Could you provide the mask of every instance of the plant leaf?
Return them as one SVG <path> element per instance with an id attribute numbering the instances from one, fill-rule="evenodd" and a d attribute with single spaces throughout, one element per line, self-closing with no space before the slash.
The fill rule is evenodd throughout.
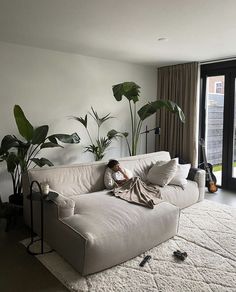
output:
<path id="1" fill-rule="evenodd" d="M 34 131 L 32 139 L 32 143 L 33 145 L 40 144 L 44 142 L 48 133 L 49 128 L 48 125 L 42 125 L 44 126 L 37 127 Z"/>
<path id="2" fill-rule="evenodd" d="M 23 111 L 19 105 L 15 105 L 14 108 L 14 115 L 15 119 L 19 132 L 23 138 L 24 137 L 27 141 L 30 141 L 32 139 L 34 130 L 32 125 L 31 124 L 27 119 L 25 116 Z"/>
<path id="3" fill-rule="evenodd" d="M 23 158 L 24 159 L 19 158 L 19 163 L 21 167 L 21 171 L 22 173 L 26 171 L 27 171 L 27 161 Z"/>
<path id="4" fill-rule="evenodd" d="M 98 149 L 98 147 L 93 144 L 90 145 L 85 147 L 85 152 L 90 152 L 94 154 L 96 154 Z"/>
<path id="5" fill-rule="evenodd" d="M 32 144 L 30 143 L 22 143 L 22 141 L 20 145 L 17 149 L 17 154 L 19 158 L 22 172 L 25 172 L 23 171 L 27 170 L 27 154 L 29 154 L 31 158 L 32 153 L 31 156 L 28 152 L 29 149 Z"/>
<path id="6" fill-rule="evenodd" d="M 119 132 L 114 129 L 110 130 L 107 134 L 108 139 L 110 139 L 110 140 L 118 136 L 119 136 Z"/>
<path id="7" fill-rule="evenodd" d="M 126 132 L 119 132 L 114 129 L 110 130 L 107 134 L 108 139 L 110 139 L 110 140 L 114 138 L 120 137 L 124 136 L 122 137 L 127 137 L 128 135 L 128 133 Z"/>
<path id="8" fill-rule="evenodd" d="M 16 147 L 20 146 L 19 145 L 18 139 L 13 136 L 9 135 L 7 135 L 2 139 L 1 146 L 1 150 L 0 152 L 4 152 L 3 153 L 7 151 L 11 148 Z"/>
<path id="9" fill-rule="evenodd" d="M 156 101 L 148 103 L 139 109 L 138 114 L 140 118 L 142 121 L 153 114 L 157 112 L 156 111 L 162 108 L 166 108 L 169 112 L 177 114 L 181 121 L 181 122 L 185 122 L 185 116 L 183 112 L 179 106 L 175 103 L 171 101 L 167 100 L 156 100 Z"/>
<path id="10" fill-rule="evenodd" d="M 19 159 L 15 153 L 11 152 L 11 154 L 10 152 L 6 160 L 7 164 L 7 168 L 8 172 L 10 172 L 12 174 L 14 173 L 15 169 L 19 163 Z"/>
<path id="11" fill-rule="evenodd" d="M 94 107 L 91 107 L 92 113 L 89 112 L 90 116 L 93 117 L 93 118 L 96 122 L 99 128 L 105 121 L 106 121 L 112 118 L 115 118 L 109 115 L 111 114 L 109 113 L 106 115 L 102 117 L 99 117 L 97 112 L 92 108 Z"/>
<path id="12" fill-rule="evenodd" d="M 111 140 L 105 137 L 103 137 L 101 138 L 97 140 L 96 140 L 99 150 L 99 152 L 103 154 L 108 146 L 111 144 Z"/>
<path id="13" fill-rule="evenodd" d="M 57 139 L 55 137 L 51 136 L 49 136 L 48 139 L 51 143 L 58 144 L 57 141 Z"/>
<path id="14" fill-rule="evenodd" d="M 46 165 L 51 166 L 53 166 L 53 163 L 47 159 L 45 158 L 39 158 L 41 159 L 37 158 L 32 158 L 31 161 L 33 161 L 37 166 L 42 167 Z"/>
<path id="15" fill-rule="evenodd" d="M 71 118 L 79 122 L 86 128 L 87 128 L 87 114 L 86 114 L 84 119 L 81 117 L 72 116 Z"/>
<path id="16" fill-rule="evenodd" d="M 40 148 L 40 149 L 47 148 L 53 148 L 58 147 L 65 148 L 63 146 L 58 144 L 59 143 L 46 142 L 42 144 Z"/>
<path id="17" fill-rule="evenodd" d="M 116 85 L 115 85 L 112 87 L 113 93 L 114 96 L 117 101 L 121 101 L 122 100 L 122 96 L 125 96 L 129 101 L 133 101 L 135 103 L 139 100 L 140 88 L 141 87 L 134 82 L 124 82 Z"/>
<path id="18" fill-rule="evenodd" d="M 68 134 L 54 134 L 48 137 L 49 141 L 54 143 L 55 142 L 54 138 L 55 138 L 64 143 L 77 144 L 80 142 L 80 138 L 77 133 L 74 133 L 70 135 Z"/>
<path id="19" fill-rule="evenodd" d="M 122 132 L 122 134 L 124 137 L 128 137 L 129 133 L 127 132 Z"/>

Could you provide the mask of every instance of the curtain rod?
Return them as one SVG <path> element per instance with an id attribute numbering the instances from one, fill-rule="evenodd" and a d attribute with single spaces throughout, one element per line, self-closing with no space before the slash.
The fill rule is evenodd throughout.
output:
<path id="1" fill-rule="evenodd" d="M 225 61 L 229 61 L 236 60 L 236 57 L 227 57 L 229 58 L 216 59 L 203 61 L 198 63 L 200 63 L 200 65 L 201 65 L 213 63 L 223 62 Z"/>

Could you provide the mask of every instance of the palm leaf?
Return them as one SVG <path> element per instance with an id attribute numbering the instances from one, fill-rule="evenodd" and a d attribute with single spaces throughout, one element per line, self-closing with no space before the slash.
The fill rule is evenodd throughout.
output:
<path id="1" fill-rule="evenodd" d="M 169 100 L 156 100 L 158 101 L 150 102 L 148 103 L 139 109 L 138 114 L 140 118 L 142 121 L 144 120 L 153 114 L 157 112 L 156 111 L 162 108 L 166 108 L 169 112 L 177 114 L 181 121 L 181 122 L 185 122 L 185 116 L 183 112 L 179 106 L 175 103 Z"/>
<path id="2" fill-rule="evenodd" d="M 139 100 L 140 88 L 141 87 L 134 82 L 125 82 L 115 85 L 112 87 L 113 93 L 114 96 L 117 101 L 121 101 L 123 96 L 125 96 L 129 101 L 133 101 L 135 103 Z"/>
<path id="3" fill-rule="evenodd" d="M 53 163 L 47 159 L 45 158 L 39 158 L 41 159 L 37 158 L 32 158 L 31 161 L 33 161 L 37 166 L 42 167 L 46 165 L 51 166 L 53 166 Z"/>
<path id="4" fill-rule="evenodd" d="M 14 115 L 15 119 L 19 132 L 23 138 L 24 137 L 27 141 L 30 141 L 32 139 L 34 131 L 33 127 L 30 122 L 29 122 L 25 116 L 23 111 L 19 105 L 15 105 L 14 108 Z"/>
<path id="5" fill-rule="evenodd" d="M 128 135 L 128 132 L 119 132 L 114 129 L 110 130 L 107 134 L 108 139 L 110 139 L 110 140 L 114 138 L 125 137 L 129 136 Z"/>
<path id="6" fill-rule="evenodd" d="M 87 152 L 96 153 L 98 148 L 98 147 L 93 144 L 90 145 L 85 147 L 85 152 Z"/>
<path id="7" fill-rule="evenodd" d="M 90 116 L 95 120 L 99 128 L 105 121 L 106 121 L 112 118 L 115 118 L 109 115 L 111 114 L 109 113 L 106 115 L 102 117 L 99 117 L 98 113 L 92 108 L 94 107 L 91 107 L 92 113 L 89 112 Z"/>
<path id="8" fill-rule="evenodd" d="M 33 145 L 40 144 L 44 142 L 48 133 L 49 128 L 48 125 L 45 125 L 38 127 L 36 129 L 35 128 L 33 132 L 32 143 Z"/>
<path id="9" fill-rule="evenodd" d="M 56 139 L 62 142 L 62 143 L 77 144 L 80 142 L 80 138 L 77 133 L 74 133 L 70 135 L 68 134 L 54 134 L 48 137 L 49 141 L 53 143 L 55 143 L 55 139 Z"/>
<path id="10" fill-rule="evenodd" d="M 17 147 L 19 146 L 19 142 L 17 138 L 11 135 L 7 135 L 2 139 L 1 146 L 1 150 L 0 152 L 3 153 L 9 150 L 10 148 Z"/>
<path id="11" fill-rule="evenodd" d="M 101 153 L 103 153 L 106 149 L 109 145 L 110 147 L 111 141 L 111 140 L 107 138 L 103 137 L 98 140 L 96 140 L 98 147 Z"/>
<path id="12" fill-rule="evenodd" d="M 64 147 L 56 142 L 57 143 L 48 142 L 43 143 L 40 147 L 40 149 L 47 148 L 52 148 L 59 147 L 64 148 Z"/>
<path id="13" fill-rule="evenodd" d="M 7 169 L 9 173 L 14 174 L 14 172 L 16 168 L 19 163 L 20 162 L 18 157 L 17 154 L 16 154 L 12 152 L 10 153 L 9 154 L 6 159 L 7 165 Z"/>
<path id="14" fill-rule="evenodd" d="M 79 122 L 86 128 L 87 128 L 87 115 L 86 113 L 85 118 L 73 116 L 71 118 Z"/>

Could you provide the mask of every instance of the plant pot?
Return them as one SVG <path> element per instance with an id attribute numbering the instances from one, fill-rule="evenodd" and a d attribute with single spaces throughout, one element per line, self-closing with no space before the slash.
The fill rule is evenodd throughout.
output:
<path id="1" fill-rule="evenodd" d="M 13 194 L 9 196 L 9 203 L 16 205 L 23 206 L 23 194 Z"/>

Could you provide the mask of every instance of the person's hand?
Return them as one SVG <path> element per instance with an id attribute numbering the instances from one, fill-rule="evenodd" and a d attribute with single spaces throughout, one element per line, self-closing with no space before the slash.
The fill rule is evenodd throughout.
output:
<path id="1" fill-rule="evenodd" d="M 118 171 L 120 171 L 124 177 L 125 178 L 124 182 L 125 181 L 129 180 L 129 178 L 125 171 L 120 167 L 120 164 L 118 167 Z"/>
<path id="2" fill-rule="evenodd" d="M 120 165 L 118 167 L 118 172 L 119 170 L 122 174 L 123 172 L 123 171 Z"/>
<path id="3" fill-rule="evenodd" d="M 116 183 L 120 186 L 121 186 L 128 180 L 125 179 L 123 180 L 116 181 Z"/>

